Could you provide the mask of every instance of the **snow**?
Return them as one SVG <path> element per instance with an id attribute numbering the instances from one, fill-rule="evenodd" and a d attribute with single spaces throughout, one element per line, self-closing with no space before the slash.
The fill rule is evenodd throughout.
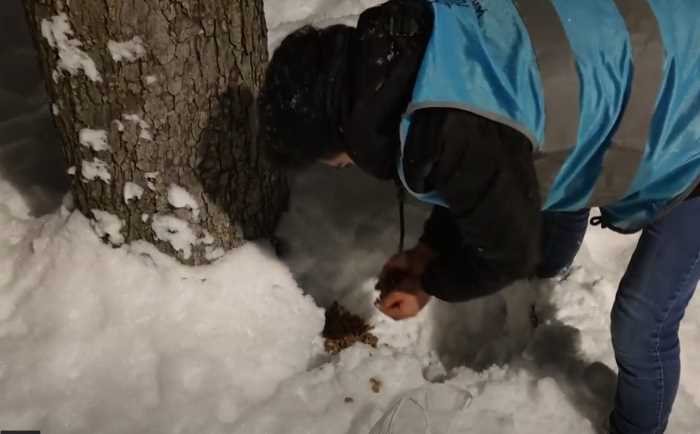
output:
<path id="1" fill-rule="evenodd" d="M 112 244 L 117 246 L 124 243 L 125 239 L 121 232 L 125 222 L 113 214 L 101 210 L 93 209 L 92 213 L 95 220 L 92 223 L 93 228 L 100 238 L 105 238 Z"/>
<path id="2" fill-rule="evenodd" d="M 219 259 L 225 255 L 225 253 L 224 249 L 219 247 L 217 248 L 209 246 L 205 247 L 205 259 L 211 262 L 212 262 Z"/>
<path id="3" fill-rule="evenodd" d="M 445 386 L 471 395 L 462 409 L 444 413 L 451 420 L 450 434 L 539 434 L 543 432 L 589 434 L 599 432 L 611 405 L 616 370 L 609 335 L 609 314 L 616 288 L 637 239 L 591 227 L 572 271 L 560 280 L 519 282 L 496 295 L 469 303 L 449 304 L 433 300 L 418 317 L 398 324 L 373 309 L 375 274 L 396 246 L 398 232 L 393 184 L 373 181 L 354 169 L 339 171 L 319 167 L 292 179 L 291 211 L 284 218 L 279 233 L 289 247 L 283 263 L 263 244 L 250 243 L 224 255 L 210 266 L 184 267 L 141 241 L 115 248 L 99 241 L 98 228 L 108 237 L 122 235 L 112 217 L 91 220 L 71 210 L 69 196 L 60 209 L 44 207 L 44 216 L 36 217 L 35 197 L 58 196 L 40 203 L 61 203 L 61 192 L 18 181 L 5 157 L 9 149 L 24 149 L 22 164 L 40 157 L 56 145 L 48 105 L 39 117 L 36 106 L 26 105 L 18 89 L 5 92 L 5 76 L 0 82 L 0 107 L 12 107 L 12 123 L 0 119 L 0 355 L 0 428 L 35 429 L 55 433 L 181 433 L 196 432 L 250 434 L 366 434 L 402 398 L 431 391 L 445 399 Z M 700 297 L 694 297 L 681 328 L 683 374 L 668 434 L 700 433 Z M 267 0 L 265 4 L 272 47 L 289 31 L 309 21 L 318 23 L 353 22 L 358 11 L 380 2 L 371 0 Z M 373 324 L 381 346 L 375 349 L 359 344 L 334 356 L 324 355 L 319 338 L 324 308 L 337 300 Z M 198 238 L 186 222 L 169 215 L 153 215 L 154 230 L 184 254 L 192 245 L 209 241 L 206 232 Z M 414 242 L 428 210 L 411 202 L 407 205 L 408 245 Z M 23 22 L 20 0 L 9 0 L 18 14 L 9 23 Z M 93 160 L 93 179 L 111 180 Z M 12 63 L 0 63 L 0 75 L 22 57 L 12 51 Z M 159 173 L 147 173 L 146 178 L 154 189 Z M 541 325 L 533 329 L 531 304 Z M 8 39 L 0 25 L 0 47 Z M 206 253 L 224 253 L 211 244 Z M 66 168 L 55 164 L 54 170 L 62 174 Z M 143 129 L 140 118 L 130 121 Z M 37 82 L 27 88 L 43 89 Z M 47 170 L 33 170 L 36 177 Z"/>
<path id="4" fill-rule="evenodd" d="M 209 245 L 214 244 L 215 240 L 211 233 L 205 229 L 205 230 L 201 231 L 203 232 L 203 236 L 201 239 L 201 243 L 207 245 Z"/>
<path id="5" fill-rule="evenodd" d="M 147 141 L 153 141 L 153 137 L 149 130 L 145 129 L 143 129 L 140 131 L 139 138 L 140 138 Z"/>
<path id="6" fill-rule="evenodd" d="M 152 141 L 153 139 L 152 135 L 150 131 L 150 126 L 147 122 L 142 119 L 140 115 L 136 114 L 125 114 L 121 117 L 125 120 L 136 124 L 140 127 L 140 132 L 139 137 L 147 141 Z"/>
<path id="7" fill-rule="evenodd" d="M 107 136 L 107 132 L 104 130 L 96 130 L 85 128 L 80 130 L 79 135 L 79 141 L 81 145 L 91 149 L 96 152 L 105 151 L 111 151 L 111 148 L 108 143 Z"/>
<path id="8" fill-rule="evenodd" d="M 116 127 L 118 132 L 123 132 L 125 129 L 124 124 L 119 120 L 112 120 L 113 123 Z"/>
<path id="9" fill-rule="evenodd" d="M 385 2 L 380 0 L 271 0 L 264 4 L 265 14 L 268 25 L 268 43 L 271 49 L 276 48 L 286 34 L 308 23 L 323 27 L 335 24 L 355 25 L 359 12 L 365 9 Z"/>
<path id="10" fill-rule="evenodd" d="M 572 404 L 562 404 L 567 402 L 567 397 L 555 380 L 550 377 L 537 378 L 527 371 L 508 370 L 493 368 L 481 374 L 466 372 L 453 379 L 452 383 L 467 384 L 474 397 L 471 405 L 453 423 L 453 432 L 468 433 L 492 433 L 496 434 L 523 433 L 538 433 L 550 431 L 556 427 L 554 432 L 567 433 L 589 433 L 596 432 L 590 421 L 585 419 Z M 499 402 L 499 407 L 495 409 L 491 407 L 491 402 Z"/>
<path id="11" fill-rule="evenodd" d="M 0 238 L 0 242 L 8 241 L 13 245 L 19 242 L 20 239 L 14 231 L 12 222 L 15 220 L 28 220 L 30 217 L 30 209 L 26 201 L 12 185 L 0 178 L 0 196 L 3 200 L 0 203 L 0 224 L 3 229 L 1 233 L 9 238 L 6 240 Z M 0 283 L 3 279 L 0 277 Z M 3 272 L 0 276 L 3 276 Z"/>
<path id="12" fill-rule="evenodd" d="M 100 159 L 95 157 L 92 161 L 82 160 L 82 169 L 81 173 L 83 178 L 88 181 L 92 181 L 98 179 L 106 183 L 110 183 L 111 179 L 111 175 L 109 171 L 109 166 L 105 162 Z"/>
<path id="13" fill-rule="evenodd" d="M 112 40 L 108 41 L 108 49 L 112 57 L 115 62 L 133 62 L 147 55 L 142 40 L 139 36 L 135 36 L 128 41 L 118 42 Z"/>
<path id="14" fill-rule="evenodd" d="M 55 433 L 192 432 L 227 433 L 230 422 L 273 394 L 278 383 L 305 370 L 323 322 L 323 312 L 299 290 L 287 268 L 271 257 L 263 248 L 250 244 L 226 256 L 213 266 L 194 268 L 182 266 L 142 243 L 114 250 L 98 241 L 86 218 L 77 213 L 55 214 L 39 220 L 20 220 L 1 210 L 0 221 L 12 237 L 0 237 L 0 352 L 0 420 L 3 428 L 18 427 Z M 30 245 L 41 239 L 44 248 L 33 252 Z"/>
<path id="15" fill-rule="evenodd" d="M 386 412 L 370 432 L 370 434 L 423 434 L 427 432 L 434 434 L 449 434 L 452 430 L 455 423 L 455 417 L 471 403 L 472 395 L 464 389 L 441 383 L 433 383 L 419 388 L 406 394 L 392 404 L 391 408 Z"/>
<path id="16" fill-rule="evenodd" d="M 142 197 L 144 193 L 144 189 L 139 185 L 133 182 L 126 182 L 124 185 L 124 189 L 123 193 L 124 197 L 124 201 L 128 204 L 132 200 L 138 200 Z"/>
<path id="17" fill-rule="evenodd" d="M 157 82 L 158 80 L 156 76 L 154 75 L 149 75 L 145 77 L 145 81 L 147 85 L 151 85 Z"/>
<path id="18" fill-rule="evenodd" d="M 199 208 L 199 204 L 192 194 L 182 187 L 176 184 L 171 184 L 168 189 L 167 195 L 169 204 L 175 208 L 187 208 L 191 210 L 194 221 L 198 221 L 200 212 Z"/>
<path id="19" fill-rule="evenodd" d="M 58 51 L 59 60 L 56 68 L 66 71 L 74 77 L 82 70 L 91 81 L 96 82 L 101 82 L 102 78 L 92 58 L 80 48 L 83 45 L 81 41 L 71 38 L 73 32 L 67 16 L 64 12 L 49 19 L 43 19 L 41 25 L 41 30 L 42 36 L 46 39 L 50 46 Z M 58 76 L 53 76 L 56 81 Z"/>
<path id="20" fill-rule="evenodd" d="M 181 253 L 185 260 L 190 259 L 192 252 L 192 246 L 198 243 L 198 239 L 188 222 L 171 215 L 154 215 L 151 227 L 154 232 L 157 239 L 170 243 L 173 249 Z"/>

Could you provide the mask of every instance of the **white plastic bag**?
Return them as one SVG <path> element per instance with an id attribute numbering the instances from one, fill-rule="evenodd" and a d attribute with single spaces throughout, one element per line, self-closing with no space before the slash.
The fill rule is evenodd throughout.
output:
<path id="1" fill-rule="evenodd" d="M 384 415 L 371 430 L 369 434 L 449 434 L 453 419 L 470 404 L 472 397 L 469 392 L 450 385 L 440 384 L 430 384 L 412 391 L 401 397 L 386 411 Z"/>

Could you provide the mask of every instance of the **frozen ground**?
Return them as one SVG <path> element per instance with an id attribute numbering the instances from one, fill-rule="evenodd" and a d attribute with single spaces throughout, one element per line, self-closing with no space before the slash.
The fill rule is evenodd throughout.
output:
<path id="1" fill-rule="evenodd" d="M 294 179 L 292 209 L 280 228 L 291 249 L 283 264 L 262 245 L 250 245 L 228 255 L 215 265 L 195 269 L 183 267 L 140 243 L 114 249 L 100 243 L 85 218 L 59 205 L 66 185 L 56 141 L 21 16 L 19 0 L 8 0 L 0 15 L 0 109 L 0 429 L 38 429 L 53 433 L 232 433 L 243 434 L 331 433 L 367 434 L 397 397 L 439 381 L 472 394 L 471 403 L 455 416 L 450 433 L 595 433 L 609 410 L 614 377 L 608 315 L 615 288 L 636 240 L 592 228 L 572 272 L 564 279 L 546 282 L 521 282 L 495 296 L 467 304 L 451 305 L 434 301 L 417 318 L 398 324 L 378 314 L 371 306 L 373 278 L 385 258 L 395 250 L 398 231 L 393 186 L 377 183 L 354 170 L 341 171 L 319 168 Z M 697 296 L 682 327 L 684 373 L 669 434 L 700 433 L 700 302 Z M 272 46 L 301 22 L 352 22 L 358 10 L 379 2 L 343 0 L 268 0 L 266 4 Z M 336 299 L 372 322 L 383 346 L 376 350 L 359 345 L 331 358 L 322 353 L 319 338 L 324 308 Z M 410 234 L 415 238 L 427 210 L 413 203 L 408 209 Z M 530 305 L 534 303 L 541 326 L 532 329 Z"/>

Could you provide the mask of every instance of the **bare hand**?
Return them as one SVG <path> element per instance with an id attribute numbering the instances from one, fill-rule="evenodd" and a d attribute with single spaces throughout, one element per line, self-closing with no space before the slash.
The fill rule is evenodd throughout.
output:
<path id="1" fill-rule="evenodd" d="M 434 251 L 426 245 L 420 244 L 414 248 L 390 258 L 384 266 L 375 289 L 382 291 L 376 303 L 377 308 L 385 314 L 396 320 L 400 320 L 412 317 L 418 314 L 429 301 L 431 297 L 423 290 L 421 282 L 422 276 L 429 262 L 435 255 Z"/>
<path id="2" fill-rule="evenodd" d="M 409 250 L 405 251 L 390 258 L 385 264 L 380 274 L 376 289 L 385 291 L 393 288 L 407 276 L 411 276 L 418 277 L 422 276 L 429 262 L 435 255 L 434 251 L 426 245 L 421 243 Z"/>
<path id="3" fill-rule="evenodd" d="M 429 301 L 431 296 L 426 293 L 422 290 L 419 278 L 413 277 L 405 277 L 395 288 L 382 292 L 376 303 L 378 309 L 388 316 L 396 320 L 401 320 L 413 317 L 418 314 Z"/>

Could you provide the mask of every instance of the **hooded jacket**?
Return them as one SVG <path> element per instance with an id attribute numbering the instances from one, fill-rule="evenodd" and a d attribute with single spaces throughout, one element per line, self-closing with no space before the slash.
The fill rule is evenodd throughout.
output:
<path id="1" fill-rule="evenodd" d="M 530 142 L 523 134 L 508 126 L 460 110 L 426 109 L 415 113 L 405 148 L 406 180 L 414 191 L 439 191 L 448 201 L 451 208 L 435 207 L 425 226 L 421 240 L 440 253 L 428 266 L 423 278 L 425 292 L 447 301 L 464 301 L 493 293 L 517 279 L 529 276 L 538 263 L 540 247 L 540 201 Z M 427 2 L 411 0 L 394 0 L 367 10 L 360 16 L 348 63 L 352 108 L 342 121 L 345 145 L 360 168 L 381 179 L 396 178 L 396 165 L 401 146 L 399 124 L 411 97 L 417 74 L 432 31 L 433 15 Z"/>
<path id="2" fill-rule="evenodd" d="M 440 255 L 429 264 L 423 277 L 423 286 L 428 293 L 447 301 L 463 301 L 493 293 L 515 280 L 530 276 L 539 261 L 542 199 L 534 163 L 533 140 L 520 128 L 463 110 L 443 107 L 422 108 L 412 113 L 410 127 L 405 133 L 402 165 L 405 184 L 413 193 L 436 193 L 444 203 L 435 207 L 425 226 L 421 240 L 438 251 Z M 397 156 L 401 148 L 400 123 L 405 109 L 414 97 L 415 86 L 433 30 L 434 12 L 429 1 L 393 0 L 366 11 L 360 16 L 347 67 L 351 70 L 352 108 L 342 121 L 346 146 L 357 165 L 378 177 L 388 179 L 395 176 Z M 477 15 L 487 13 L 478 7 L 479 2 L 469 2 Z"/>

